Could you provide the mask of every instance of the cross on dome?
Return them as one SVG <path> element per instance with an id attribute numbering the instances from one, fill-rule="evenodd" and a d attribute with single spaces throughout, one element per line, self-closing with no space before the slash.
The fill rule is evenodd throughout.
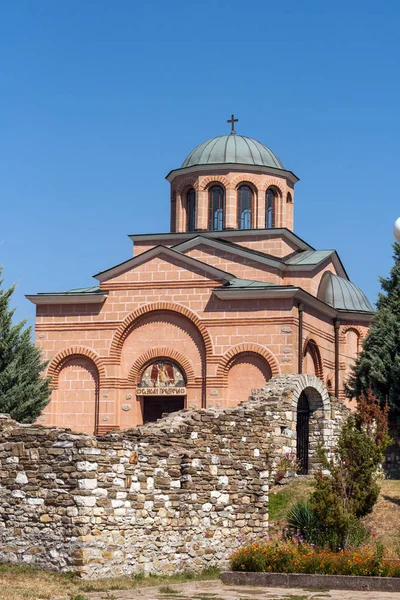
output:
<path id="1" fill-rule="evenodd" d="M 235 135 L 236 133 L 234 127 L 234 123 L 239 121 L 238 120 L 237 117 L 235 120 L 234 115 L 235 114 L 232 114 L 230 119 L 227 120 L 227 123 L 231 123 L 231 135 Z"/>

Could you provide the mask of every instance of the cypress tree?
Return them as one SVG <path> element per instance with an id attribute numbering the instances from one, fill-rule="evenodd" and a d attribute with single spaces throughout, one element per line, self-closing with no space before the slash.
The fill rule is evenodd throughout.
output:
<path id="1" fill-rule="evenodd" d="M 9 414 L 14 419 L 23 423 L 33 422 L 40 414 L 49 401 L 50 397 L 50 380 L 43 378 L 42 373 L 47 364 L 42 359 L 40 350 L 31 342 L 31 327 L 25 328 L 26 320 L 16 324 L 12 323 L 14 310 L 10 310 L 10 299 L 15 289 L 15 285 L 6 291 L 2 289 L 3 280 L 0 280 L 0 412 Z"/>
<path id="2" fill-rule="evenodd" d="M 390 408 L 397 413 L 400 409 L 400 245 L 396 241 L 393 245 L 394 251 L 394 265 L 391 270 L 388 278 L 380 278 L 382 291 L 379 295 L 377 303 L 377 311 L 369 332 L 363 342 L 361 351 L 354 365 L 346 387 L 347 395 L 351 397 L 360 397 L 362 393 L 367 394 L 370 388 L 382 406 L 388 401 Z"/>

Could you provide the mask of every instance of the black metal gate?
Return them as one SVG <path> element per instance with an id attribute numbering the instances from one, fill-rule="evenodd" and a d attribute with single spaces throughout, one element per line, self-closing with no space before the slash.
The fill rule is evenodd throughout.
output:
<path id="1" fill-rule="evenodd" d="M 296 427 L 297 439 L 297 457 L 300 461 L 300 469 L 299 473 L 304 475 L 308 473 L 309 443 L 309 429 L 310 409 L 308 400 L 306 395 L 303 391 L 299 398 L 297 409 L 297 423 Z"/>

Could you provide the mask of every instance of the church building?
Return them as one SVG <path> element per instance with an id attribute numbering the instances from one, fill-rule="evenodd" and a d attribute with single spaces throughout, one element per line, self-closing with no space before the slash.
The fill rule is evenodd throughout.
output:
<path id="1" fill-rule="evenodd" d="M 350 281 L 336 250 L 316 250 L 293 232 L 296 177 L 265 144 L 235 133 L 235 118 L 231 116 L 231 133 L 202 142 L 188 154 L 180 167 L 169 172 L 171 217 L 170 232 L 131 235 L 134 256 L 95 275 L 98 284 L 92 287 L 26 296 L 36 305 L 36 339 L 48 363 L 47 373 L 52 379 L 52 398 L 38 422 L 48 426 L 66 427 L 91 434 L 128 428 L 160 418 L 162 414 L 186 408 L 220 408 L 234 406 L 248 398 L 252 389 L 262 388 L 273 375 L 304 373 L 318 376 L 331 394 L 346 403 L 344 383 L 373 315 L 373 308 L 362 291 Z"/>

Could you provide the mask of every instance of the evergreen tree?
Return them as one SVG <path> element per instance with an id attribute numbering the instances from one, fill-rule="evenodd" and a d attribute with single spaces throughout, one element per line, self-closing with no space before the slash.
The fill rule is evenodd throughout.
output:
<path id="1" fill-rule="evenodd" d="M 42 377 L 42 372 L 46 365 L 42 360 L 40 350 L 31 342 L 31 327 L 25 328 L 26 321 L 13 325 L 12 320 L 14 311 L 9 308 L 10 299 L 15 289 L 15 285 L 6 291 L 2 289 L 2 280 L 0 280 L 0 412 L 10 414 L 13 419 L 23 423 L 28 423 L 35 420 L 49 401 L 50 397 L 50 380 Z"/>
<path id="2" fill-rule="evenodd" d="M 388 278 L 380 278 L 382 290 L 377 301 L 377 311 L 369 332 L 362 344 L 362 349 L 353 367 L 352 372 L 347 383 L 346 390 L 349 397 L 360 397 L 361 393 L 366 394 L 370 388 L 382 406 L 387 400 L 391 408 L 397 412 L 400 408 L 400 244 L 393 243 L 395 263 L 391 270 Z"/>

